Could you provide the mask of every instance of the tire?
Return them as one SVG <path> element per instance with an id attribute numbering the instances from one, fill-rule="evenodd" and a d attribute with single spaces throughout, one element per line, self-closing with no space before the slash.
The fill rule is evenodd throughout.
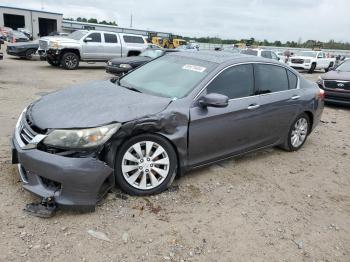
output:
<path id="1" fill-rule="evenodd" d="M 29 60 L 32 59 L 33 54 L 35 54 L 36 50 L 34 49 L 28 49 L 25 54 L 25 58 Z"/>
<path id="2" fill-rule="evenodd" d="M 60 66 L 60 62 L 56 60 L 53 60 L 47 59 L 47 62 L 52 66 L 56 67 Z"/>
<path id="3" fill-rule="evenodd" d="M 316 63 L 313 63 L 311 66 L 311 67 L 308 72 L 310 74 L 312 74 L 316 68 Z"/>
<path id="4" fill-rule="evenodd" d="M 175 151 L 170 142 L 161 136 L 150 134 L 146 134 L 133 137 L 122 144 L 116 156 L 115 167 L 115 176 L 117 185 L 125 192 L 131 195 L 143 196 L 161 193 L 169 187 L 173 181 L 177 172 L 177 156 Z"/>
<path id="5" fill-rule="evenodd" d="M 74 70 L 78 68 L 79 66 L 79 56 L 76 54 L 72 52 L 67 52 L 62 55 L 61 62 L 62 67 L 67 70 Z"/>
<path id="6" fill-rule="evenodd" d="M 281 147 L 282 148 L 287 151 L 296 151 L 300 149 L 304 144 L 310 132 L 311 127 L 310 124 L 310 120 L 307 114 L 303 113 L 303 114 L 299 115 L 296 119 L 292 124 L 289 130 L 287 137 Z M 306 128 L 301 128 L 298 130 L 296 130 L 297 125 L 299 124 L 302 123 L 306 124 Z M 299 143 L 293 143 L 293 136 L 297 136 L 297 138 L 299 134 Z M 292 133 L 296 133 L 295 135 Z"/>

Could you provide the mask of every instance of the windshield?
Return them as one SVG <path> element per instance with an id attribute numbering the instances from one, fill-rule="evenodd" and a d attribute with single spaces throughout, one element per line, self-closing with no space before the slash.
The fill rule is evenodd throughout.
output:
<path id="1" fill-rule="evenodd" d="M 336 71 L 350 72 L 350 60 L 349 60 L 347 61 L 346 61 L 339 65 L 336 69 Z"/>
<path id="2" fill-rule="evenodd" d="M 83 36 L 85 36 L 87 32 L 85 31 L 76 31 L 68 35 L 68 39 L 69 38 L 76 40 L 80 40 Z"/>
<path id="3" fill-rule="evenodd" d="M 163 51 L 161 50 L 147 50 L 143 52 L 140 55 L 140 56 L 147 57 L 154 59 L 162 55 L 163 53 Z"/>
<path id="4" fill-rule="evenodd" d="M 21 32 L 17 31 L 13 31 L 12 34 L 17 37 L 20 38 L 28 38 Z"/>
<path id="5" fill-rule="evenodd" d="M 181 98 L 185 96 L 194 89 L 197 84 L 214 68 L 216 64 L 206 61 L 177 56 L 164 56 L 148 63 L 132 72 L 127 75 L 120 80 L 120 85 L 129 88 L 134 88 L 142 92 L 164 97 L 175 98 Z"/>
<path id="6" fill-rule="evenodd" d="M 297 53 L 297 56 L 308 57 L 315 57 L 317 56 L 317 52 L 311 51 L 304 51 Z"/>

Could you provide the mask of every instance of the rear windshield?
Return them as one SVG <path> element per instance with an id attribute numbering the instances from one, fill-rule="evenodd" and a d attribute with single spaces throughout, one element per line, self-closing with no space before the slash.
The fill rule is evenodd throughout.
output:
<path id="1" fill-rule="evenodd" d="M 130 73 L 120 80 L 120 85 L 131 88 L 135 88 L 143 93 L 147 93 L 164 97 L 175 98 L 181 98 L 185 96 L 194 89 L 199 82 L 204 79 L 205 76 L 216 67 L 215 63 L 205 61 L 191 58 L 167 55 L 150 62 Z"/>

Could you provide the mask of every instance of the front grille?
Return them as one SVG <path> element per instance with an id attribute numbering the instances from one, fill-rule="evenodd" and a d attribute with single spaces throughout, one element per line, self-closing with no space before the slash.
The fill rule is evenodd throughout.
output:
<path id="1" fill-rule="evenodd" d="M 45 50 L 47 50 L 48 46 L 48 42 L 44 40 L 39 40 L 39 48 Z"/>
<path id="2" fill-rule="evenodd" d="M 26 146 L 37 134 L 42 134 L 46 133 L 44 131 L 39 129 L 33 125 L 33 124 L 27 115 L 23 115 L 23 116 L 20 122 L 19 130 L 19 134 L 22 141 Z"/>
<path id="3" fill-rule="evenodd" d="M 325 87 L 331 89 L 341 89 L 350 91 L 350 81 L 343 81 L 329 80 L 325 80 L 324 83 Z"/>
<path id="4" fill-rule="evenodd" d="M 12 50 L 16 48 L 13 46 L 7 46 L 7 50 Z"/>
<path id="5" fill-rule="evenodd" d="M 295 64 L 303 64 L 304 62 L 304 60 L 302 59 L 291 59 L 291 62 Z"/>

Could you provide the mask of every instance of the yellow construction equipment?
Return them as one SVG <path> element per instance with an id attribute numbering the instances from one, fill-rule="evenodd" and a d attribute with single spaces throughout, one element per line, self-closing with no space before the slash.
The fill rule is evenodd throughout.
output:
<path id="1" fill-rule="evenodd" d="M 170 35 L 169 38 L 163 39 L 163 47 L 171 49 L 176 48 L 182 45 L 186 45 L 187 44 L 186 40 L 182 39 L 181 38 L 180 36 Z"/>

